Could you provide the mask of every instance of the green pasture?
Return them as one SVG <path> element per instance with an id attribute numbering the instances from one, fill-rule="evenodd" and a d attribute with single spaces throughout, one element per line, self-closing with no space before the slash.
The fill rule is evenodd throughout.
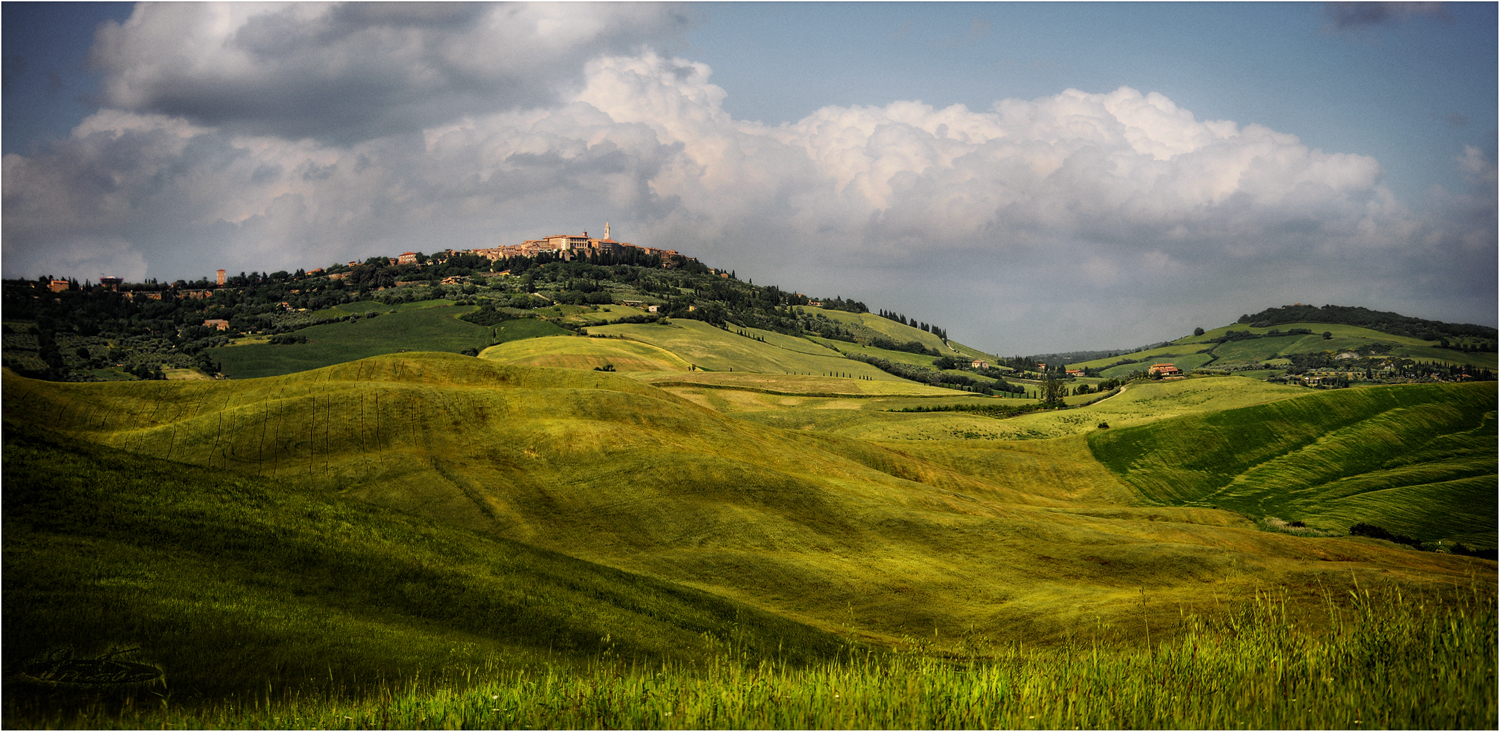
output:
<path id="1" fill-rule="evenodd" d="M 381 309 L 377 317 L 313 326 L 295 332 L 307 338 L 307 343 L 276 345 L 265 343 L 224 347 L 207 351 L 211 358 L 220 363 L 223 373 L 234 379 L 284 375 L 399 351 L 441 351 L 456 353 L 471 348 L 481 349 L 502 338 L 520 338 L 565 332 L 555 326 L 538 320 L 511 321 L 505 325 L 511 329 L 503 335 L 497 327 L 484 327 L 462 321 L 457 317 L 475 310 L 470 306 L 453 306 L 409 303 L 390 314 Z M 360 304 L 344 305 L 358 310 Z"/>
<path id="2" fill-rule="evenodd" d="M 845 353 L 865 355 L 884 359 L 888 361 L 934 370 L 933 362 L 938 357 L 925 354 L 920 354 L 903 351 L 896 351 L 816 337 L 810 339 L 825 347 Z"/>
<path id="3" fill-rule="evenodd" d="M 1090 435 L 1090 444 L 1100 461 L 1135 485 L 1147 498 L 1164 504 L 1212 505 L 1254 516 L 1304 521 L 1310 527 L 1344 534 L 1353 523 L 1365 522 L 1428 541 L 1462 541 L 1470 545 L 1495 546 L 1497 528 L 1495 419 L 1496 393 L 1491 384 L 1410 385 L 1310 393 L 1303 397 L 1261 405 L 1188 416 Z"/>
<path id="4" fill-rule="evenodd" d="M 1119 394 L 1082 408 L 1042 411 L 1002 418 L 959 412 L 883 413 L 887 411 L 941 404 L 1009 404 L 1011 400 L 969 395 L 936 400 L 887 398 L 856 401 L 798 401 L 743 398 L 733 411 L 740 418 L 779 428 L 828 433 L 861 439 L 926 441 L 965 440 L 1046 440 L 1095 432 L 1101 422 L 1116 427 L 1144 423 L 1182 415 L 1230 409 L 1309 394 L 1309 390 L 1243 379 L 1215 378 L 1128 384 Z M 1101 395 L 1094 394 L 1067 398 L 1072 402 L 1094 401 Z"/>
<path id="5" fill-rule="evenodd" d="M 689 373 L 661 373 L 642 375 L 644 379 L 656 386 L 675 390 L 696 388 L 760 393 L 771 396 L 794 396 L 817 397 L 827 396 L 882 397 L 915 397 L 924 400 L 952 398 L 963 393 L 904 380 L 865 380 L 836 377 L 777 374 L 764 374 L 745 372 L 706 372 L 696 371 Z M 969 398 L 983 398 L 971 394 Z"/>
<path id="6" fill-rule="evenodd" d="M 1101 373 L 1108 377 L 1121 377 L 1132 371 L 1148 368 L 1152 363 L 1170 361 L 1185 371 L 1205 365 L 1214 359 L 1227 363 L 1270 361 L 1289 354 L 1348 351 L 1374 344 L 1386 344 L 1394 347 L 1385 355 L 1459 365 L 1469 365 L 1495 369 L 1498 360 L 1494 353 L 1469 353 L 1437 348 L 1433 343 L 1410 337 L 1392 335 L 1356 326 L 1313 323 L 1297 323 L 1261 328 L 1239 325 L 1226 326 L 1205 332 L 1203 336 L 1187 336 L 1163 347 L 1070 365 L 1074 368 L 1102 368 L 1122 358 L 1134 359 L 1141 363 L 1108 368 Z M 1312 331 L 1312 335 L 1295 335 L 1226 342 L 1215 346 L 1211 341 L 1231 330 L 1261 334 L 1274 330 L 1287 331 L 1294 328 L 1305 328 Z M 1191 352 L 1213 346 L 1212 357 Z M 1333 337 L 1327 340 L 1322 337 L 1325 331 Z"/>
<path id="7" fill-rule="evenodd" d="M 745 336 L 726 330 L 696 320 L 675 320 L 668 324 L 627 324 L 589 327 L 589 334 L 623 338 L 651 345 L 673 354 L 697 369 L 717 372 L 742 371 L 754 373 L 808 375 L 846 375 L 850 378 L 867 378 L 887 381 L 899 379 L 867 364 L 847 359 L 826 348 L 821 355 L 810 341 L 788 338 L 786 343 L 769 338 L 764 342 Z"/>
<path id="8" fill-rule="evenodd" d="M 1206 610 L 1202 583 L 1211 581 L 1223 598 L 1244 597 L 1263 582 L 1337 583 L 1368 574 L 1415 586 L 1462 577 L 1469 564 L 1443 554 L 1419 554 L 1351 540 L 1312 539 L 1260 531 L 1223 510 L 1140 507 L 1136 487 L 1091 458 L 1080 431 L 1094 429 L 1100 415 L 1135 413 L 1139 418 L 1281 395 L 1276 387 L 1240 379 L 1204 379 L 1142 386 L 1088 408 L 1002 420 L 954 414 L 900 414 L 857 408 L 787 409 L 806 419 L 818 412 L 837 423 L 772 424 L 751 419 L 769 411 L 728 415 L 626 376 L 581 370 L 514 367 L 454 354 L 394 354 L 277 378 L 218 382 L 45 383 L 5 376 L 5 416 L 139 454 L 234 474 L 288 482 L 474 532 L 521 542 L 620 570 L 697 588 L 827 631 L 847 628 L 869 643 L 890 644 L 920 628 L 952 638 L 971 625 L 1001 637 L 1056 643 L 1080 623 L 1143 616 L 1164 629 L 1184 609 Z M 1015 424 L 1072 436 L 1024 441 L 967 436 Z M 921 438 L 889 439 L 879 429 L 927 430 Z M 1322 560 L 1331 550 L 1349 559 L 1334 566 Z"/>
<path id="9" fill-rule="evenodd" d="M 435 308 L 444 308 L 453 306 L 452 302 L 444 299 L 431 299 L 404 303 L 390 304 L 377 301 L 361 301 L 336 305 L 332 308 L 318 312 L 325 313 L 333 311 L 340 311 L 345 314 L 358 314 L 362 315 L 369 312 L 375 312 L 384 314 L 393 312 L 398 313 Z"/>
<path id="10" fill-rule="evenodd" d="M 732 332 L 746 334 L 763 342 L 768 345 L 787 350 L 823 357 L 827 356 L 829 351 L 822 339 L 818 339 L 796 336 L 791 336 L 771 331 L 754 328 L 749 328 L 730 323 L 728 328 Z"/>
<path id="11" fill-rule="evenodd" d="M 1275 330 L 1286 332 L 1292 329 L 1306 329 L 1312 331 L 1313 337 L 1320 339 L 1323 332 L 1330 332 L 1335 338 L 1358 339 L 1368 342 L 1386 342 L 1394 344 L 1419 346 L 1431 343 L 1407 336 L 1399 336 L 1357 326 L 1350 325 L 1319 323 L 1292 323 L 1288 324 L 1264 327 L 1252 327 L 1248 325 L 1236 324 L 1208 330 L 1201 336 L 1190 336 L 1174 341 L 1174 344 L 1196 343 L 1205 344 L 1224 335 L 1230 330 L 1262 334 Z"/>
<path id="12" fill-rule="evenodd" d="M 1207 358 L 1207 354 L 1199 354 L 1195 352 L 1206 347 L 1201 344 L 1195 344 L 1190 346 L 1170 345 L 1142 351 L 1067 365 L 1067 368 L 1102 368 L 1126 358 L 1133 359 L 1139 362 L 1116 368 L 1124 368 L 1128 366 L 1131 370 L 1146 370 L 1154 363 L 1165 362 L 1177 363 L 1177 359 L 1187 359 L 1201 356 Z M 1106 369 L 1106 372 L 1114 369 Z"/>
<path id="13" fill-rule="evenodd" d="M 1485 368 L 1497 371 L 1497 353 L 1466 353 L 1449 349 L 1444 349 L 1431 345 L 1421 346 L 1404 346 L 1394 349 L 1390 355 L 1408 358 L 1418 361 L 1430 361 L 1458 365 L 1467 365 Z"/>
<path id="14" fill-rule="evenodd" d="M 836 637 L 701 591 L 597 565 L 517 542 L 344 498 L 297 481 L 187 465 L 83 442 L 8 421 L 5 428 L 4 601 L 5 664 L 8 672 L 47 657 L 93 658 L 131 648 L 130 658 L 162 668 L 174 698 L 349 690 L 445 668 L 490 664 L 508 668 L 610 654 L 639 662 L 691 662 L 726 641 L 748 657 L 803 662 L 830 658 L 846 644 Z M 16 724 L 8 709 L 50 694 L 6 681 L 7 727 Z"/>
<path id="15" fill-rule="evenodd" d="M 1494 562 L 1343 536 L 1322 538 L 1261 530 L 1263 515 L 1333 526 L 1355 515 L 1401 533 L 1494 546 L 1495 394 L 1481 385 L 1314 391 L 1226 377 L 1143 383 L 1088 407 L 998 419 L 969 414 L 883 412 L 903 404 L 1006 402 L 908 384 L 742 371 L 619 374 L 521 366 L 444 353 L 406 353 L 255 380 L 58 384 L 3 374 L 6 464 L 4 655 L 8 667 L 46 657 L 98 657 L 121 649 L 166 671 L 172 703 L 130 705 L 7 685 L 7 726 L 285 726 L 517 726 L 1018 726 L 1022 711 L 1031 726 L 1216 726 L 1231 718 L 1272 726 L 1344 723 L 1346 711 L 1394 725 L 1493 718 L 1477 687 L 1493 683 L 1492 618 L 1449 614 L 1458 587 L 1493 606 Z M 1448 652 L 1399 667 L 1452 690 L 1442 706 L 1402 697 L 1411 680 L 1366 664 L 1390 646 Z M 1181 689 L 1212 679 L 1221 691 L 1184 703 Z M 702 333 L 784 353 L 796 352 L 707 327 Z M 1376 615 L 1361 589 L 1380 587 L 1391 599 Z M 545 341 L 613 344 L 574 336 Z"/>
<path id="16" fill-rule="evenodd" d="M 485 349 L 479 356 L 484 359 L 514 365 L 588 369 L 602 369 L 608 366 L 622 372 L 688 371 L 692 365 L 670 352 L 644 342 L 617 338 L 595 338 L 572 335 L 559 335 L 511 341 Z"/>
<path id="17" fill-rule="evenodd" d="M 879 334 L 899 343 L 917 341 L 946 355 L 957 355 L 957 349 L 943 343 L 941 338 L 925 331 L 870 313 L 855 313 L 800 306 L 799 310 L 813 314 L 821 314 L 832 320 L 852 325 L 864 330 Z M 995 356 L 983 354 L 988 359 L 993 360 Z M 968 349 L 968 353 L 980 353 L 973 349 Z"/>
<path id="18" fill-rule="evenodd" d="M 1103 378 L 1126 378 L 1132 373 L 1138 371 L 1148 371 L 1151 365 L 1158 363 L 1171 363 L 1184 372 L 1188 372 L 1205 365 L 1209 365 L 1215 358 L 1212 354 L 1190 354 L 1175 355 L 1165 354 L 1155 356 L 1139 363 L 1121 365 L 1104 369 L 1100 373 Z"/>
<path id="19" fill-rule="evenodd" d="M 1319 345 L 1324 342 L 1320 336 L 1282 336 L 1278 337 L 1226 342 L 1217 346 L 1214 351 L 1219 360 L 1227 362 L 1262 362 L 1288 353 L 1304 351 L 1293 349 L 1300 343 L 1310 338 L 1315 339 Z M 1329 349 L 1325 346 L 1316 349 L 1320 351 Z"/>

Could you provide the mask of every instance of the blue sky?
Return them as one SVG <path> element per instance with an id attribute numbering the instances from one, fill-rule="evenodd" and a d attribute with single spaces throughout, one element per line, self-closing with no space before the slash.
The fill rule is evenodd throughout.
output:
<path id="1" fill-rule="evenodd" d="M 681 250 L 765 284 L 857 299 L 944 326 L 955 339 L 1002 354 L 1141 345 L 1289 301 L 1359 305 L 1429 318 L 1496 324 L 1496 4 L 1489 3 L 1345 5 L 1298 3 L 811 3 L 285 6 L 4 3 L 4 275 L 194 279 L 222 266 L 233 271 L 291 269 L 403 251 L 478 247 L 611 224 L 617 238 Z"/>

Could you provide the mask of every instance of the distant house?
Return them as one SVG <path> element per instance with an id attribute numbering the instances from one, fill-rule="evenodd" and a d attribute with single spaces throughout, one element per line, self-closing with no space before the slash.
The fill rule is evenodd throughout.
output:
<path id="1" fill-rule="evenodd" d="M 68 280 L 63 280 L 54 279 L 50 280 L 49 289 L 54 293 L 60 292 L 69 289 L 70 284 Z"/>
<path id="2" fill-rule="evenodd" d="M 1155 375 L 1170 376 L 1181 375 L 1181 370 L 1171 363 L 1159 363 L 1151 366 L 1149 370 L 1149 375 Z"/>
<path id="3" fill-rule="evenodd" d="M 203 322 L 203 326 L 215 328 L 220 331 L 228 330 L 229 326 L 229 321 L 222 319 L 208 319 Z"/>
<path id="4" fill-rule="evenodd" d="M 974 359 L 971 364 L 971 368 L 978 369 L 988 369 L 990 366 L 988 362 L 980 359 Z"/>
<path id="5" fill-rule="evenodd" d="M 409 264 L 413 265 L 417 264 L 417 254 L 413 252 L 406 252 L 398 256 L 397 261 L 398 265 L 405 265 Z"/>
<path id="6" fill-rule="evenodd" d="M 1086 375 L 1082 369 L 1066 369 L 1066 374 L 1069 376 L 1073 376 L 1080 377 Z"/>
<path id="7" fill-rule="evenodd" d="M 630 307 L 641 307 L 643 302 L 636 300 L 622 300 L 621 303 L 623 306 Z"/>
<path id="8" fill-rule="evenodd" d="M 656 305 L 651 305 L 646 308 L 651 313 L 655 313 L 659 312 L 660 306 Z"/>

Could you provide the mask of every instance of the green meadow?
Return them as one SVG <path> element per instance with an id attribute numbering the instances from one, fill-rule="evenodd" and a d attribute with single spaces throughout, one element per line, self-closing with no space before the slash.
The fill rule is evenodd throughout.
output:
<path id="1" fill-rule="evenodd" d="M 1214 362 L 1231 363 L 1271 362 L 1291 354 L 1350 351 L 1373 346 L 1381 348 L 1381 355 L 1423 361 L 1497 369 L 1497 356 L 1493 353 L 1467 353 L 1438 347 L 1438 342 L 1391 334 L 1357 326 L 1307 322 L 1263 327 L 1233 325 L 1207 330 L 1202 335 L 1185 337 L 1160 347 L 1072 364 L 1070 368 L 1100 368 L 1102 376 L 1119 378 L 1159 362 L 1170 362 L 1185 371 L 1205 366 L 1212 367 Z M 1293 329 L 1306 329 L 1313 333 L 1213 343 L 1231 330 L 1261 335 L 1275 329 L 1284 333 Z M 1131 359 L 1138 363 L 1112 366 L 1121 359 Z M 1325 332 L 1331 335 L 1327 340 L 1322 336 Z"/>
<path id="2" fill-rule="evenodd" d="M 1094 434 L 1089 439 L 1095 456 L 1153 500 L 1167 504 L 1220 506 L 1255 516 L 1301 521 L 1315 529 L 1340 533 L 1354 523 L 1367 522 L 1432 542 L 1490 543 L 1496 536 L 1495 436 L 1496 391 L 1491 383 L 1450 385 L 1410 385 L 1334 391 L 1252 407 L 1188 416 Z"/>
<path id="3" fill-rule="evenodd" d="M 483 349 L 491 344 L 565 333 L 564 329 L 543 320 L 525 319 L 507 321 L 496 326 L 485 327 L 458 320 L 459 316 L 476 310 L 471 306 L 454 306 L 446 301 L 426 301 L 393 306 L 376 303 L 356 303 L 332 309 L 355 315 L 375 313 L 375 317 L 319 325 L 297 330 L 296 335 L 307 338 L 305 343 L 282 344 L 252 343 L 209 350 L 210 356 L 220 363 L 224 375 L 237 379 L 283 375 L 400 351 L 439 351 L 458 353 L 467 349 Z"/>
<path id="4" fill-rule="evenodd" d="M 1035 403 L 917 385 L 838 354 L 846 344 L 697 322 L 589 325 L 578 335 L 536 318 L 477 327 L 453 317 L 473 308 L 416 303 L 368 318 L 304 328 L 307 344 L 224 347 L 213 353 L 246 352 L 235 379 L 213 381 L 42 382 L 3 372 L 6 727 L 556 728 L 1495 727 L 1496 563 L 1447 551 L 1454 545 L 1497 547 L 1496 393 L 1492 384 L 1422 384 L 1319 391 L 1230 377 L 1131 382 L 1115 394 L 1069 397 L 1072 408 L 1007 416 L 981 408 Z M 161 669 L 159 680 L 122 688 L 41 683 L 38 668 L 111 657 Z M 931 335 L 877 316 L 816 311 L 901 342 Z M 1347 534 L 1359 522 L 1420 539 L 1428 551 Z"/>

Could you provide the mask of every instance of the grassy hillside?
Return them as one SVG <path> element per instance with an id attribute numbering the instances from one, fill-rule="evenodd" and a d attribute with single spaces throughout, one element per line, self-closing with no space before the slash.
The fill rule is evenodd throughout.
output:
<path id="1" fill-rule="evenodd" d="M 513 341 L 488 348 L 480 353 L 481 358 L 507 364 L 530 366 L 584 369 L 602 369 L 609 365 L 619 372 L 686 372 L 693 366 L 672 353 L 654 345 L 621 338 L 582 338 L 572 334 Z"/>
<path id="2" fill-rule="evenodd" d="M 1360 575 L 1422 585 L 1466 575 L 1470 559 L 1387 548 L 1349 539 L 1317 540 L 1263 532 L 1234 514 L 1206 509 L 1144 506 L 1134 486 L 1091 458 L 1083 436 L 1020 443 L 935 434 L 938 440 L 874 442 L 850 438 L 865 410 L 831 409 L 849 428 L 784 430 L 730 417 L 626 376 L 579 370 L 522 368 L 453 355 L 404 353 L 278 378 L 223 382 L 60 384 L 5 377 L 5 416 L 139 453 L 219 470 L 289 481 L 500 538 L 524 542 L 585 560 L 710 591 L 825 630 L 848 629 L 883 644 L 935 629 L 952 640 L 971 624 L 1005 638 L 1058 639 L 1083 620 L 1122 630 L 1130 617 L 1167 628 L 1182 608 L 1205 607 L 1205 582 L 1223 597 L 1243 596 L 1267 582 L 1298 588 L 1294 602 L 1312 601 L 1320 586 L 1339 586 Z M 1141 389 L 1138 410 L 1158 409 L 1150 398 L 1170 395 Z M 1213 400 L 1216 394 L 1183 392 L 1178 401 Z M 909 415 L 872 413 L 893 421 Z"/>
<path id="3" fill-rule="evenodd" d="M 1325 352 L 1349 352 L 1376 347 L 1383 356 L 1496 369 L 1497 357 L 1495 353 L 1467 353 L 1437 347 L 1437 341 L 1424 341 L 1414 337 L 1386 333 L 1358 326 L 1309 322 L 1298 323 L 1259 327 L 1238 324 L 1212 329 L 1201 335 L 1184 337 L 1162 347 L 1072 364 L 1068 368 L 1100 368 L 1104 377 L 1121 377 L 1159 362 L 1172 362 L 1184 371 L 1215 363 L 1247 363 L 1271 361 L 1293 354 Z M 1214 344 L 1230 330 L 1261 335 L 1275 329 L 1285 333 L 1293 329 L 1311 330 L 1312 334 L 1276 336 Z M 1117 362 L 1126 358 L 1138 363 L 1112 366 Z M 1324 332 L 1331 333 L 1331 338 L 1323 339 Z M 1196 352 L 1211 349 L 1205 355 Z"/>
<path id="4" fill-rule="evenodd" d="M 442 351 L 457 353 L 470 348 L 481 349 L 493 343 L 565 333 L 563 329 L 545 321 L 533 319 L 512 320 L 489 328 L 457 319 L 461 315 L 474 311 L 474 307 L 452 305 L 446 301 L 427 301 L 396 306 L 356 303 L 338 308 L 353 314 L 369 312 L 377 313 L 376 317 L 319 325 L 299 330 L 296 335 L 307 338 L 307 343 L 273 345 L 260 343 L 209 349 L 209 356 L 220 363 L 224 374 L 237 379 L 283 375 L 400 351 Z"/>
<path id="5" fill-rule="evenodd" d="M 879 335 L 900 343 L 916 341 L 945 355 L 963 353 L 994 360 L 994 356 L 966 347 L 960 352 L 958 344 L 945 344 L 938 336 L 872 313 L 855 313 L 802 306 L 797 309 L 807 312 L 821 314 L 833 320 L 850 325 L 857 337 L 864 336 Z"/>
<path id="6" fill-rule="evenodd" d="M 627 659 L 691 662 L 721 643 L 734 643 L 746 656 L 799 662 L 830 657 L 843 645 L 838 638 L 720 597 L 315 490 L 287 478 L 272 479 L 172 462 L 78 441 L 9 420 L 5 425 L 4 600 L 5 663 L 8 673 L 49 654 L 88 658 L 135 647 L 132 657 L 164 669 L 178 698 L 231 693 L 269 694 L 269 688 L 347 689 L 452 666 L 489 664 L 515 668 L 538 662 L 566 663 L 608 652 Z M 7 687 L 7 703 L 28 691 Z"/>
<path id="7" fill-rule="evenodd" d="M 696 369 L 710 371 L 742 371 L 755 373 L 809 375 L 847 374 L 851 377 L 890 380 L 898 379 L 872 366 L 843 358 L 840 354 L 820 347 L 810 341 L 782 336 L 761 341 L 755 338 L 693 320 L 674 320 L 670 324 L 612 325 L 589 327 L 589 334 L 638 341 L 671 353 Z M 763 336 L 765 331 L 745 331 Z"/>
<path id="8" fill-rule="evenodd" d="M 1331 392 L 1238 409 L 1189 416 L 1091 434 L 1090 445 L 1101 462 L 1136 486 L 1149 499 L 1167 505 L 1214 505 L 1254 516 L 1304 521 L 1311 528 L 1344 533 L 1354 523 L 1365 522 L 1430 541 L 1457 541 L 1491 547 L 1496 544 L 1496 391 L 1491 384 L 1393 386 Z"/>

